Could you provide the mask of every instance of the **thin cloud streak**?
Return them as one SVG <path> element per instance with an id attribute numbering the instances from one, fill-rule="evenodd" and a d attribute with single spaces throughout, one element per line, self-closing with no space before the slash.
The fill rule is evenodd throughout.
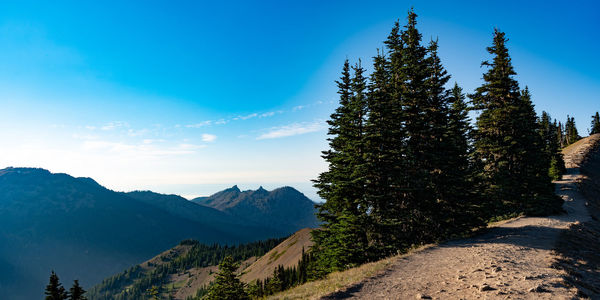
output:
<path id="1" fill-rule="evenodd" d="M 303 105 L 299 105 L 295 106 L 290 109 L 286 110 L 282 110 L 270 111 L 262 113 L 253 113 L 246 115 L 238 115 L 234 117 L 227 119 L 211 120 L 207 120 L 192 124 L 183 125 L 183 127 L 190 128 L 200 128 L 215 125 L 222 125 L 227 124 L 233 121 L 243 121 L 257 118 L 259 119 L 272 117 L 276 115 L 292 112 L 297 112 L 301 110 L 324 104 L 326 102 L 320 101 L 316 101 L 316 102 Z M 177 128 L 182 127 L 182 125 L 178 124 L 174 126 Z"/>
<path id="2" fill-rule="evenodd" d="M 278 127 L 274 127 L 270 129 L 267 133 L 262 134 L 256 138 L 257 140 L 272 139 L 294 136 L 309 133 L 320 131 L 326 128 L 326 123 L 321 120 L 308 123 L 295 123 L 288 125 Z"/>

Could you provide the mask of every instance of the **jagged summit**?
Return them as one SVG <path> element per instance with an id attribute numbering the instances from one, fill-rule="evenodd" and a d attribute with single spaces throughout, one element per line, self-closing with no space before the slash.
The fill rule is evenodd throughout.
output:
<path id="1" fill-rule="evenodd" d="M 318 222 L 314 214 L 315 212 L 314 203 L 303 194 L 294 188 L 289 186 L 278 188 L 272 191 L 268 191 L 261 186 L 256 190 L 248 190 L 240 192 L 236 185 L 234 187 L 218 192 L 208 197 L 201 197 L 191 200 L 200 205 L 211 207 L 240 218 L 250 219 L 264 226 L 282 229 L 289 233 L 291 233 L 305 227 L 318 227 Z"/>

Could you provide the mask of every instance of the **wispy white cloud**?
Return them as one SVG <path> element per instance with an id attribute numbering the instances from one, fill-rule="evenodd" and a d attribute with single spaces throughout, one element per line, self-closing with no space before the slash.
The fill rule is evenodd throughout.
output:
<path id="1" fill-rule="evenodd" d="M 298 123 L 277 127 L 270 128 L 267 132 L 257 137 L 257 140 L 281 138 L 315 132 L 322 130 L 326 128 L 326 123 L 320 119 L 319 121 Z"/>
<path id="2" fill-rule="evenodd" d="M 258 116 L 258 113 L 252 113 L 252 114 L 241 116 L 241 115 L 237 117 L 233 118 L 233 120 L 246 120 L 254 118 Z"/>
<path id="3" fill-rule="evenodd" d="M 228 119 L 208 120 L 192 124 L 185 125 L 186 128 L 198 128 L 210 126 L 215 125 L 222 125 L 227 124 L 232 121 L 239 121 L 248 120 L 256 118 L 265 118 L 274 116 L 277 114 L 285 113 L 282 109 L 277 111 L 272 111 L 261 113 L 253 113 L 245 115 L 240 115 Z M 179 124 L 174 126 L 177 128 L 183 127 Z"/>
<path id="4" fill-rule="evenodd" d="M 125 127 L 129 127 L 128 123 L 119 121 L 113 121 L 115 122 L 110 122 L 100 127 L 100 129 L 105 131 L 112 130 L 119 128 Z"/>
<path id="5" fill-rule="evenodd" d="M 198 128 L 202 127 L 209 126 L 214 122 L 210 120 L 205 120 L 207 121 L 198 122 L 200 123 L 186 125 L 185 127 L 190 128 Z"/>
<path id="6" fill-rule="evenodd" d="M 212 134 L 202 134 L 202 138 L 201 138 L 203 142 L 214 142 L 217 138 L 217 136 Z"/>
<path id="7" fill-rule="evenodd" d="M 141 129 L 128 129 L 127 131 L 127 135 L 131 137 L 135 137 L 145 135 L 149 133 L 150 131 L 149 129 L 143 128 Z"/>
<path id="8" fill-rule="evenodd" d="M 260 115 L 260 118 L 271 117 L 275 115 L 275 112 L 271 111 L 273 112 L 269 112 L 263 113 Z"/>

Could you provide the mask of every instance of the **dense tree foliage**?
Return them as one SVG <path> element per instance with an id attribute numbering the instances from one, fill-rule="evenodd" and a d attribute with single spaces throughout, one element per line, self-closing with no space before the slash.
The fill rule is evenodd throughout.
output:
<path id="1" fill-rule="evenodd" d="M 573 119 L 569 119 L 565 135 L 546 113 L 539 121 L 532 104 L 530 91 L 519 87 L 507 48 L 505 34 L 496 29 L 492 46 L 486 48 L 493 58 L 481 64 L 487 68 L 483 83 L 470 97 L 474 106 L 469 106 L 460 87 L 447 88 L 450 77 L 444 68 L 438 53 L 438 43 L 435 39 L 425 46 L 416 24 L 416 14 L 411 10 L 403 28 L 397 21 L 385 42 L 385 49 L 374 56 L 371 76 L 365 76 L 360 64 L 353 67 L 346 60 L 338 85 L 339 105 L 329 120 L 329 149 L 322 154 L 330 167 L 315 180 L 319 195 L 327 201 L 320 206 L 318 216 L 323 222 L 322 230 L 314 231 L 313 260 L 309 269 L 311 277 L 316 277 L 406 250 L 415 245 L 437 241 L 466 232 L 481 225 L 487 220 L 515 213 L 538 215 L 560 211 L 561 200 L 554 195 L 551 178 L 558 178 L 564 171 L 560 147 L 561 136 L 567 136 L 566 144 L 571 143 L 577 135 Z M 476 128 L 472 129 L 468 114 L 470 110 L 477 110 Z"/>
<path id="2" fill-rule="evenodd" d="M 416 244 L 435 241 L 477 226 L 481 221 L 475 214 L 474 192 L 470 187 L 473 183 L 471 154 L 470 127 L 465 98 L 457 84 L 451 91 L 445 87 L 450 77 L 444 68 L 438 55 L 438 42 L 433 40 L 425 47 L 416 25 L 416 14 L 410 10 L 407 23 L 402 29 L 398 21 L 385 42 L 386 48 L 374 57 L 372 74 L 367 79 L 360 64 L 351 69 L 349 62 L 345 62 L 338 86 L 340 98 L 339 106 L 329 120 L 330 150 L 323 152 L 323 157 L 329 164 L 329 169 L 314 180 L 320 196 L 327 201 L 319 207 L 319 218 L 324 222 L 322 230 L 314 231 L 313 265 L 310 276 L 319 277 L 329 272 L 339 270 L 402 251 Z"/>
<path id="3" fill-rule="evenodd" d="M 359 65 L 352 67 L 355 74 L 351 75 L 351 68 L 347 60 L 344 64 L 342 75 L 337 84 L 340 97 L 340 105 L 332 115 L 328 123 L 330 125 L 329 134 L 336 137 L 329 140 L 330 150 L 323 152 L 323 156 L 330 164 L 330 171 L 321 174 L 315 185 L 319 190 L 319 196 L 329 200 L 319 207 L 318 217 L 324 221 L 323 225 L 326 230 L 314 231 L 313 237 L 319 248 L 318 264 L 321 274 L 350 267 L 365 261 L 367 237 L 364 228 L 366 214 L 364 200 L 364 181 L 359 167 L 362 162 L 364 122 L 366 107 L 365 98 L 366 80 L 363 76 L 364 69 Z"/>

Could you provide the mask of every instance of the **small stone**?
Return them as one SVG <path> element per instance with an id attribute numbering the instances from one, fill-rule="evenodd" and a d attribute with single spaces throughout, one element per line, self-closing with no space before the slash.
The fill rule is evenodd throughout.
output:
<path id="1" fill-rule="evenodd" d="M 498 268 L 497 266 L 494 270 L 494 272 L 498 272 L 502 271 L 502 268 L 498 266 Z"/>
<path id="2" fill-rule="evenodd" d="M 467 277 L 463 275 L 458 275 L 457 278 L 459 280 L 465 279 Z"/>
<path id="3" fill-rule="evenodd" d="M 416 299 L 432 299 L 432 297 L 427 295 L 421 294 L 420 293 L 416 295 Z"/>
<path id="4" fill-rule="evenodd" d="M 478 272 L 484 271 L 483 270 L 479 268 L 479 269 L 474 270 L 473 273 Z"/>
<path id="5" fill-rule="evenodd" d="M 486 284 L 487 285 L 483 285 L 480 289 L 481 292 L 485 291 L 489 291 L 496 290 L 496 288 L 494 288 Z"/>
<path id="6" fill-rule="evenodd" d="M 551 291 L 547 289 L 542 285 L 538 285 L 537 287 L 533 288 L 530 289 L 529 292 L 542 293 L 547 293 L 551 292 Z"/>

